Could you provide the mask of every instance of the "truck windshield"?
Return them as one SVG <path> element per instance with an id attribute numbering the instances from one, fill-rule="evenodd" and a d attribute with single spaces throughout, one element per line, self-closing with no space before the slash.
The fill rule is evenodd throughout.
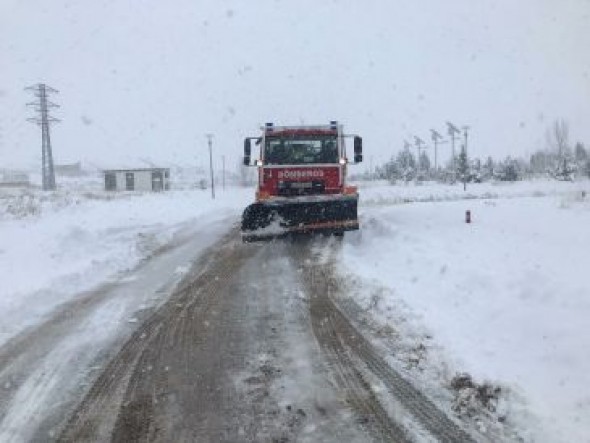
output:
<path id="1" fill-rule="evenodd" d="M 327 137 L 297 137 L 291 138 L 267 137 L 265 146 L 264 155 L 265 163 L 272 165 L 303 164 L 337 163 L 339 158 L 337 144 L 337 138 L 334 136 Z"/>

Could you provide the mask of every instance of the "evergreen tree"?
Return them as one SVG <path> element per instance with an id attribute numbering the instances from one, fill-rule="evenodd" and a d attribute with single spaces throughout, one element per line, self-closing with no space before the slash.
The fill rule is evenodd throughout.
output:
<path id="1" fill-rule="evenodd" d="M 466 149 L 464 145 L 462 145 L 460 153 L 457 160 L 457 174 L 459 179 L 464 184 L 464 190 L 466 190 L 466 184 L 470 178 L 470 168 L 468 159 Z"/>
<path id="2" fill-rule="evenodd" d="M 558 159 L 559 163 L 557 164 L 553 171 L 553 175 L 557 180 L 566 181 L 573 181 L 576 169 L 575 164 L 571 156 L 567 155 L 563 155 Z"/>
<path id="3" fill-rule="evenodd" d="M 530 167 L 529 163 L 523 158 L 518 158 L 517 160 L 516 158 L 517 169 L 519 173 L 519 177 L 520 179 L 529 178 L 532 172 L 532 170 Z"/>
<path id="4" fill-rule="evenodd" d="M 407 182 L 413 180 L 416 176 L 416 160 L 413 154 L 408 147 L 405 147 L 404 150 L 399 153 L 396 161 L 399 172 L 401 178 Z"/>
<path id="5" fill-rule="evenodd" d="M 557 163 L 556 158 L 556 154 L 540 150 L 531 155 L 530 162 L 530 168 L 531 172 L 538 174 L 542 174 L 546 173 L 550 171 L 553 165 Z"/>
<path id="6" fill-rule="evenodd" d="M 385 164 L 384 169 L 384 175 L 386 179 L 393 183 L 395 183 L 396 180 L 400 179 L 400 174 L 398 165 L 396 160 L 393 157 Z"/>
<path id="7" fill-rule="evenodd" d="M 488 156 L 488 157 L 481 169 L 481 174 L 482 180 L 487 180 L 491 179 L 494 175 L 494 171 L 495 165 L 493 160 L 491 156 Z"/>
<path id="8" fill-rule="evenodd" d="M 420 155 L 419 160 L 419 170 L 423 177 L 425 177 L 429 176 L 430 169 L 431 167 L 430 160 L 427 154 L 423 151 Z"/>
<path id="9" fill-rule="evenodd" d="M 471 160 L 470 169 L 470 180 L 475 182 L 480 184 L 483 180 L 482 175 L 482 167 L 481 160 L 478 158 Z"/>
<path id="10" fill-rule="evenodd" d="M 497 179 L 504 181 L 516 181 L 520 179 L 521 173 L 518 161 L 509 156 L 503 161 L 498 163 L 497 168 L 496 166 L 494 177 Z"/>
<path id="11" fill-rule="evenodd" d="M 585 164 L 588 159 L 588 154 L 583 144 L 579 142 L 575 144 L 574 154 L 576 163 L 581 167 Z"/>

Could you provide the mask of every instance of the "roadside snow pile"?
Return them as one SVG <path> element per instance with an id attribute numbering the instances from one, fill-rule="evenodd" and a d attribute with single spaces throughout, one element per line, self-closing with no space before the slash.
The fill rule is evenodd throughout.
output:
<path id="1" fill-rule="evenodd" d="M 522 398 L 522 403 L 512 404 L 507 419 L 517 426 L 527 441 L 585 441 L 590 433 L 590 365 L 588 322 L 590 315 L 590 282 L 587 277 L 590 260 L 590 195 L 582 197 L 581 188 L 584 184 L 558 184 L 560 193 L 570 185 L 570 192 L 557 197 L 459 201 L 397 206 L 366 206 L 361 211 L 361 232 L 346 238 L 343 245 L 342 262 L 345 270 L 370 287 L 381 286 L 386 288 L 375 302 L 373 290 L 358 294 L 360 304 L 396 329 L 401 313 L 416 329 L 427 328 L 433 342 L 444 349 L 451 366 L 491 385 L 507 387 L 513 398 Z M 466 209 L 472 210 L 473 224 L 463 223 Z M 459 397 L 479 395 L 476 388 L 464 391 Z M 521 186 L 528 189 L 534 192 L 534 183 Z M 396 192 L 403 196 L 400 187 L 391 187 Z M 553 194 L 544 188 L 539 193 Z"/>
<path id="2" fill-rule="evenodd" d="M 96 176 L 72 177 L 59 177 L 59 182 L 56 191 L 48 192 L 42 191 L 40 185 L 41 177 L 36 174 L 31 174 L 31 178 L 34 178 L 34 186 L 22 188 L 0 188 L 0 221 L 12 219 L 20 219 L 37 216 L 50 212 L 55 212 L 73 206 L 81 204 L 88 200 L 95 200 L 108 201 L 118 199 L 127 199 L 131 196 L 141 196 L 141 194 L 129 192 L 122 193 L 104 192 L 103 187 L 103 180 Z"/>
<path id="3" fill-rule="evenodd" d="M 8 193 L 6 192 L 0 193 L 0 220 L 19 219 L 38 216 L 48 212 L 55 212 L 73 206 L 81 204 L 88 200 L 95 200 L 108 201 L 116 199 L 128 199 L 132 196 L 140 196 L 140 194 L 118 194 L 102 192 L 88 192 L 82 193 L 65 190 L 59 190 L 56 192 L 46 192 L 39 190 L 33 190 L 25 189 L 15 191 Z"/>
<path id="4" fill-rule="evenodd" d="M 493 386 L 488 383 L 476 384 L 469 374 L 461 373 L 454 376 L 450 384 L 452 389 L 457 393 L 453 405 L 453 409 L 460 415 L 472 417 L 479 415 L 484 410 L 493 413 L 497 412 L 502 389 L 498 386 Z M 502 422 L 507 417 L 500 415 L 497 419 Z"/>
<path id="5" fill-rule="evenodd" d="M 340 307 L 365 330 L 369 332 L 374 346 L 379 347 L 390 365 L 433 401 L 448 415 L 461 417 L 468 428 L 485 437 L 490 441 L 521 442 L 522 436 L 512 423 L 506 423 L 506 418 L 512 415 L 519 406 L 519 397 L 508 387 L 486 381 L 476 381 L 468 374 L 457 372 L 462 366 L 449 358 L 448 351 L 442 348 L 419 314 L 391 289 L 376 281 L 365 279 L 361 273 L 351 276 L 346 280 L 351 298 L 343 297 L 339 300 Z"/>
<path id="6" fill-rule="evenodd" d="M 504 182 L 490 182 L 475 184 L 468 184 L 465 192 L 461 183 L 453 185 L 443 185 L 432 182 L 414 183 L 391 185 L 383 181 L 375 182 L 362 182 L 359 185 L 361 207 L 385 206 L 406 203 L 448 201 L 480 199 L 502 199 L 528 197 L 562 196 L 584 191 L 588 192 L 590 188 L 590 183 L 587 179 L 576 182 L 563 182 L 552 180 L 538 180 L 536 181 Z"/>
<path id="7" fill-rule="evenodd" d="M 217 223 L 229 228 L 238 218 L 245 201 L 251 198 L 252 190 L 235 188 L 218 196 L 213 202 L 209 194 L 200 190 L 128 195 L 110 194 L 75 194 L 71 192 L 47 193 L 45 197 L 33 194 L 32 203 L 22 207 L 45 207 L 37 211 L 25 210 L 22 218 L 11 216 L 0 219 L 0 268 L 3 280 L 0 289 L 0 343 L 27 325 L 36 321 L 54 307 L 80 292 L 89 289 L 113 276 L 132 268 L 171 241 L 176 232 L 202 222 L 204 226 Z M 28 201 L 25 197 L 12 195 L 9 201 Z"/>

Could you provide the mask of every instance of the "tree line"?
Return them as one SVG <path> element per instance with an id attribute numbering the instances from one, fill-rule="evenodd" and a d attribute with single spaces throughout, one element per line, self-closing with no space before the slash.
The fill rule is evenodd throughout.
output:
<path id="1" fill-rule="evenodd" d="M 546 148 L 535 151 L 529 158 L 508 156 L 502 159 L 495 159 L 490 156 L 484 159 L 469 157 L 464 145 L 457 156 L 435 170 L 424 150 L 418 156 L 407 146 L 383 164 L 378 166 L 374 170 L 356 177 L 367 179 L 386 179 L 394 183 L 398 181 L 404 182 L 425 180 L 452 183 L 459 181 L 465 184 L 471 182 L 480 182 L 492 180 L 515 181 L 537 176 L 545 176 L 564 181 L 572 181 L 577 177 L 590 177 L 590 154 L 583 143 L 579 141 L 572 146 L 569 139 L 569 126 L 565 120 L 556 120 L 546 132 Z"/>

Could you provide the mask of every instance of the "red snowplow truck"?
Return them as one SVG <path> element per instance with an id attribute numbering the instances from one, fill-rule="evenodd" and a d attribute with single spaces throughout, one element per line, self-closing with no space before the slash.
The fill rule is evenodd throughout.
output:
<path id="1" fill-rule="evenodd" d="M 245 209 L 242 219 L 242 237 L 245 242 L 275 238 L 289 233 L 306 232 L 322 232 L 341 236 L 346 231 L 359 229 L 357 210 L 358 196 L 357 188 L 346 184 L 347 168 L 349 164 L 345 148 L 345 140 L 352 138 L 354 145 L 354 163 L 362 162 L 362 140 L 360 136 L 343 134 L 342 126 L 333 120 L 328 126 L 274 126 L 271 122 L 264 125 L 261 137 L 247 137 L 244 142 L 244 165 L 258 168 L 258 185 L 256 193 L 256 201 Z M 259 149 L 256 161 L 252 164 L 252 140 Z"/>

